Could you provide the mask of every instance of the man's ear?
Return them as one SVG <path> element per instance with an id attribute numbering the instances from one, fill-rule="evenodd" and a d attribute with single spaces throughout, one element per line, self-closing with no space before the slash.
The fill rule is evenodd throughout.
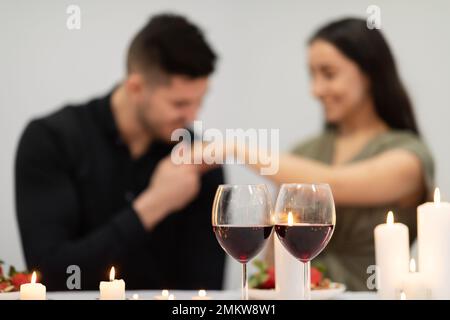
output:
<path id="1" fill-rule="evenodd" d="M 143 91 L 144 80 L 141 74 L 137 73 L 130 73 L 127 77 L 125 81 L 125 86 L 127 91 L 131 96 L 135 96 L 137 94 L 141 93 L 142 89 Z"/>

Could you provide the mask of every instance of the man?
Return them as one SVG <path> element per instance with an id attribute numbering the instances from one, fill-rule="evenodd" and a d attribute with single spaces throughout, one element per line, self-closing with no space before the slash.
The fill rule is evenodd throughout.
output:
<path id="1" fill-rule="evenodd" d="M 66 290 L 67 270 L 68 265 L 78 265 L 81 270 L 81 289 L 98 289 L 99 280 L 107 279 L 110 267 L 114 266 L 119 277 L 125 279 L 128 288 L 220 289 L 222 283 L 224 255 L 213 236 L 210 215 L 212 202 L 217 185 L 223 183 L 223 173 L 221 167 L 205 172 L 194 165 L 175 165 L 169 157 L 173 144 L 170 139 L 172 131 L 186 126 L 195 119 L 208 85 L 208 77 L 213 73 L 216 56 L 197 27 L 181 16 L 171 15 L 160 15 L 153 18 L 136 36 L 129 47 L 126 79 L 107 96 L 79 106 L 69 106 L 43 118 L 32 121 L 25 130 L 19 144 L 16 162 L 16 206 L 25 255 L 28 267 L 39 271 L 49 290 Z"/>

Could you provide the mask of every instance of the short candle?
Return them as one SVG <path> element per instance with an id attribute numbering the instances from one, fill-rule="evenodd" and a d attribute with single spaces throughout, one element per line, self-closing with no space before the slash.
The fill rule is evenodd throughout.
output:
<path id="1" fill-rule="evenodd" d="M 100 281 L 100 300 L 125 300 L 125 284 L 124 280 L 120 279 L 119 280 L 115 279 L 115 270 L 112 266 L 110 273 L 110 281 Z"/>
<path id="2" fill-rule="evenodd" d="M 46 288 L 43 284 L 39 283 L 36 282 L 37 276 L 36 277 L 36 272 L 33 272 L 31 280 L 31 282 L 26 284 L 22 284 L 20 287 L 20 300 L 46 300 Z"/>

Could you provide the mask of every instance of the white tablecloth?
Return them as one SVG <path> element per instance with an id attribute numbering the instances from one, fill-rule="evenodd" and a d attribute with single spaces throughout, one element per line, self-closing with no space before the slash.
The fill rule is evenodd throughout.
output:
<path id="1" fill-rule="evenodd" d="M 47 298 L 53 300 L 94 300 L 99 298 L 99 291 L 74 291 L 72 292 L 47 292 Z M 373 300 L 377 299 L 376 293 L 371 292 L 344 292 L 335 297 L 336 300 Z M 208 291 L 206 294 L 216 300 L 236 300 L 240 299 L 240 291 Z M 126 296 L 130 300 L 134 294 L 138 294 L 140 300 L 152 300 L 156 295 L 161 295 L 161 291 L 149 290 L 138 290 L 136 291 L 127 291 Z M 176 300 L 190 300 L 199 293 L 196 291 L 190 291 L 174 290 L 169 292 L 174 295 Z M 19 298 L 18 293 L 11 293 L 7 294 L 0 294 L 0 300 L 15 300 Z"/>

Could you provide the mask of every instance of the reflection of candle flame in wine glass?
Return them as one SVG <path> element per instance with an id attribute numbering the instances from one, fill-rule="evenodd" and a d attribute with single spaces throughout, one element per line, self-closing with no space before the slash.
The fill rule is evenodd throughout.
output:
<path id="1" fill-rule="evenodd" d="M 32 284 L 36 283 L 36 278 L 37 278 L 35 270 L 32 274 L 31 281 L 31 283 L 34 283 Z"/>
<path id="2" fill-rule="evenodd" d="M 110 275 L 109 277 L 110 281 L 113 281 L 115 278 L 115 269 L 113 266 L 110 271 Z"/>
<path id="3" fill-rule="evenodd" d="M 206 297 L 206 291 L 204 290 L 199 290 L 198 295 L 200 297 Z"/>
<path id="4" fill-rule="evenodd" d="M 395 224 L 394 223 L 394 219 L 393 212 L 391 211 L 389 211 L 387 217 L 386 223 L 389 225 Z"/>
<path id="5" fill-rule="evenodd" d="M 439 204 L 440 202 L 440 192 L 439 188 L 435 188 L 434 197 L 434 202 L 435 204 Z"/>
<path id="6" fill-rule="evenodd" d="M 292 212 L 289 212 L 288 215 L 288 225 L 291 226 L 292 226 L 294 222 L 293 221 L 293 216 Z"/>
<path id="7" fill-rule="evenodd" d="M 169 295 L 169 291 L 167 290 L 162 290 L 162 296 L 164 297 L 168 297 Z"/>

